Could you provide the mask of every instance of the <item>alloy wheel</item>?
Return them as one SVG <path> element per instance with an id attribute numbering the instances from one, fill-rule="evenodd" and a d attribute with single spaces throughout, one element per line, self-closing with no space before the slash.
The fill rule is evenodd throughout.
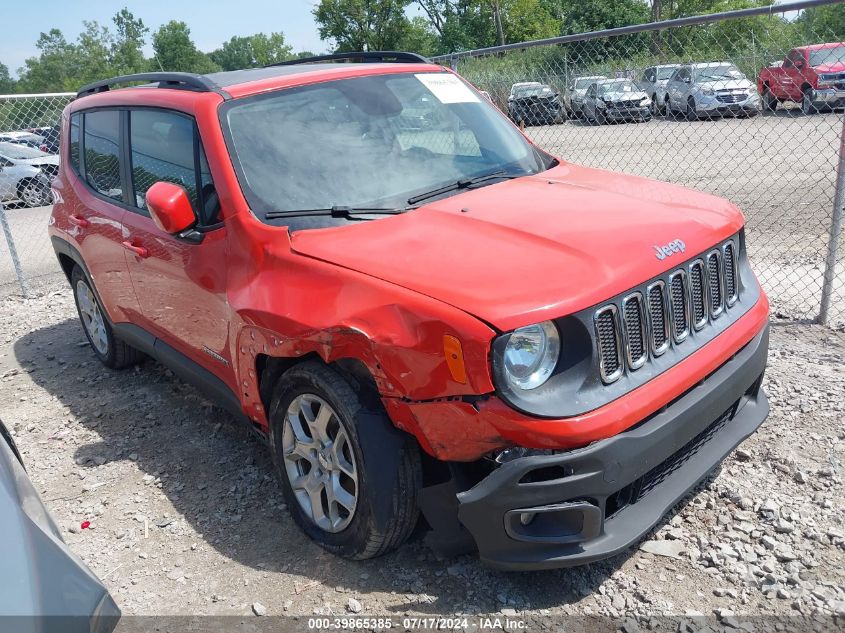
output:
<path id="1" fill-rule="evenodd" d="M 76 286 L 76 293 L 79 310 L 82 322 L 92 344 L 98 353 L 104 356 L 108 355 L 108 339 L 104 319 L 96 298 L 88 285 L 85 281 L 79 280 Z"/>
<path id="2" fill-rule="evenodd" d="M 31 181 L 26 183 L 21 190 L 21 198 L 27 207 L 35 207 L 44 205 L 47 197 L 42 186 L 39 185 L 35 182 Z"/>
<path id="3" fill-rule="evenodd" d="M 285 470 L 295 496 L 301 508 L 314 524 L 325 531 L 334 533 L 342 531 L 351 523 L 357 506 L 359 487 L 357 464 L 348 432 L 338 414 L 324 399 L 312 394 L 302 394 L 293 399 L 286 412 L 282 440 Z"/>

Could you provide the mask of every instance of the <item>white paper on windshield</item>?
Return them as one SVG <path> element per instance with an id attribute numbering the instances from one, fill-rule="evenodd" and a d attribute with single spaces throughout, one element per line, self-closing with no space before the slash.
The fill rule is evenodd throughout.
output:
<path id="1" fill-rule="evenodd" d="M 441 103 L 445 104 L 479 102 L 478 98 L 469 87 L 465 84 L 455 75 L 448 73 L 425 73 L 415 75 L 418 80 L 426 86 Z"/>

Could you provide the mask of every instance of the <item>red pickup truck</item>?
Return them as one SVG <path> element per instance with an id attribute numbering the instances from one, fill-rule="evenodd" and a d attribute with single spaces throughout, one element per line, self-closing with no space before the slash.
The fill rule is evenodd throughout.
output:
<path id="1" fill-rule="evenodd" d="M 802 111 L 806 114 L 818 112 L 821 108 L 845 106 L 845 42 L 813 45 L 795 48 L 788 53 L 782 63 L 763 68 L 758 79 L 758 89 L 762 97 L 764 108 L 773 112 L 781 101 L 790 101 L 800 104 Z"/>

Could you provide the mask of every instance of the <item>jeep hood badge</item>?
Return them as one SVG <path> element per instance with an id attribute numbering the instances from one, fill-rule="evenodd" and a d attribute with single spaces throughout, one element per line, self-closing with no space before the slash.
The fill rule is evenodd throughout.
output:
<path id="1" fill-rule="evenodd" d="M 654 245 L 655 253 L 658 260 L 663 260 L 675 254 L 675 253 L 684 252 L 686 247 L 685 243 L 681 239 L 676 239 L 663 246 Z"/>

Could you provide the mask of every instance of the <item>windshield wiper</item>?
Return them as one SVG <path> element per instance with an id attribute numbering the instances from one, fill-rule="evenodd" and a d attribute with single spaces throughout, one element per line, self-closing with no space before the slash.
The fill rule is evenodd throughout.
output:
<path id="1" fill-rule="evenodd" d="M 450 184 L 412 197 L 407 200 L 408 205 L 413 205 L 424 200 L 449 192 L 468 188 L 488 180 L 501 179 L 511 179 L 520 177 L 529 174 L 509 174 L 502 170 L 495 172 L 470 178 L 462 179 Z"/>
<path id="2" fill-rule="evenodd" d="M 392 215 L 404 213 L 408 209 L 398 208 L 378 208 L 352 207 L 339 205 L 335 205 L 329 208 L 307 209 L 276 211 L 270 211 L 264 214 L 265 220 L 271 220 L 289 217 L 312 216 L 327 216 L 344 218 L 362 215 Z"/>

